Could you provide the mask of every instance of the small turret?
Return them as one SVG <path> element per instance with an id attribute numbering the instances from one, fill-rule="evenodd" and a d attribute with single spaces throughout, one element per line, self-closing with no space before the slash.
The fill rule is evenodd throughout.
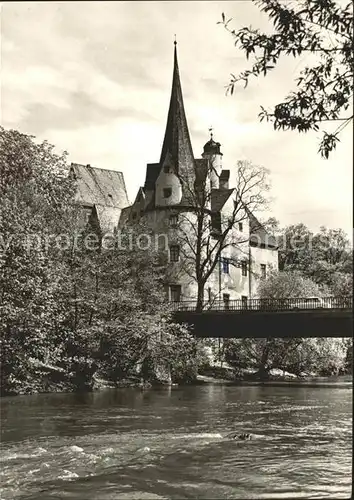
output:
<path id="1" fill-rule="evenodd" d="M 180 181 L 178 177 L 175 172 L 175 165 L 171 156 L 168 151 L 161 170 L 156 182 L 155 201 L 156 206 L 171 206 L 176 205 L 180 203 L 182 198 L 182 186 Z"/>
<path id="2" fill-rule="evenodd" d="M 202 157 L 209 159 L 210 165 L 210 177 L 211 189 L 220 189 L 219 181 L 222 169 L 222 158 L 223 154 L 219 151 L 221 146 L 219 142 L 214 142 L 213 136 L 212 129 L 208 129 L 211 133 L 210 136 L 210 140 L 204 145 Z"/>

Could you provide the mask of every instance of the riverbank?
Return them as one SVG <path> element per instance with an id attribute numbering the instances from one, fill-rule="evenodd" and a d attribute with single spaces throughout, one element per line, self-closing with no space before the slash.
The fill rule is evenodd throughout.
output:
<path id="1" fill-rule="evenodd" d="M 205 368 L 198 373 L 197 382 L 201 384 L 205 383 L 243 385 L 275 384 L 280 383 L 283 385 L 287 383 L 291 386 L 309 384 L 315 384 L 319 382 L 339 379 L 342 381 L 352 382 L 352 374 L 348 373 L 344 374 L 328 376 L 322 376 L 318 374 L 309 372 L 303 372 L 299 375 L 275 368 L 268 371 L 267 378 L 261 377 L 256 369 L 241 369 L 237 370 L 226 363 L 223 363 L 224 366 L 218 365 L 212 366 Z"/>
<path id="2" fill-rule="evenodd" d="M 291 387 L 325 385 L 329 384 L 329 387 L 347 385 L 352 383 L 352 374 L 346 374 L 338 376 L 332 376 L 322 377 L 314 373 L 303 373 L 299 376 L 279 369 L 271 369 L 266 379 L 259 377 L 258 372 L 254 369 L 248 369 L 236 370 L 225 362 L 222 366 L 213 366 L 205 367 L 199 371 L 195 379 L 187 382 L 178 384 L 173 382 L 153 381 L 143 381 L 139 376 L 133 376 L 115 381 L 109 380 L 94 374 L 91 383 L 79 388 L 73 384 L 70 380 L 53 380 L 47 375 L 35 384 L 31 383 L 25 385 L 18 391 L 14 391 L 1 394 L 1 397 L 9 396 L 39 394 L 71 393 L 82 392 L 93 392 L 116 389 L 140 389 L 145 390 L 158 387 L 177 386 L 200 386 L 208 384 L 217 385 L 250 386 L 266 385 L 277 386 L 286 386 Z"/>

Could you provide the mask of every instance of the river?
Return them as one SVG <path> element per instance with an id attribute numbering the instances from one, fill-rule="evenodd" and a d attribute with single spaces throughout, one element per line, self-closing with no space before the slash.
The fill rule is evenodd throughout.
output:
<path id="1" fill-rule="evenodd" d="M 2 426 L 2 499 L 78 499 L 82 500 L 157 499 L 300 498 L 349 498 L 351 494 L 352 454 L 352 385 L 348 382 L 340 384 L 325 384 L 296 386 L 252 385 L 239 386 L 210 384 L 199 386 L 164 388 L 157 390 L 123 389 L 84 394 L 57 394 L 8 397 L 1 400 Z M 232 431 L 254 433 L 254 439 L 246 442 L 231 441 L 223 436 Z"/>

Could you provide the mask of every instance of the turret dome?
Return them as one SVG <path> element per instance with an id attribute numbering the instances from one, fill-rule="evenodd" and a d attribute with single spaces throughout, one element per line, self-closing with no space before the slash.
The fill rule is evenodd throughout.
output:
<path id="1" fill-rule="evenodd" d="M 204 153 L 209 154 L 217 154 L 222 155 L 222 153 L 220 151 L 221 144 L 219 142 L 215 142 L 213 139 L 213 135 L 211 133 L 211 137 L 209 141 L 205 144 L 203 149 Z"/>

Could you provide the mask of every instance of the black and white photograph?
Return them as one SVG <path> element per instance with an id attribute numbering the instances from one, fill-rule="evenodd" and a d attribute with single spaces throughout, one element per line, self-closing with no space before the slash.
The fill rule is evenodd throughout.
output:
<path id="1" fill-rule="evenodd" d="M 353 126 L 354 26 L 352 0 L 52 1 L 1 2 L 0 45 L 0 496 L 1 500 L 31 500 L 352 499 L 353 437 Z"/>

